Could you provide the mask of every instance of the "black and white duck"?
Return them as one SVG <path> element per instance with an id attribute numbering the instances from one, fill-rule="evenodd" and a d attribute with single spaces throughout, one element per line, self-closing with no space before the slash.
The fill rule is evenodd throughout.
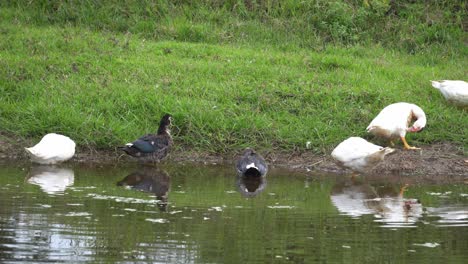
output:
<path id="1" fill-rule="evenodd" d="M 268 170 L 268 167 L 263 157 L 250 148 L 246 148 L 243 153 L 243 154 L 238 160 L 236 166 L 237 172 L 239 176 L 254 177 L 262 177 L 266 175 Z"/>
<path id="2" fill-rule="evenodd" d="M 155 134 L 148 134 L 139 138 L 131 143 L 128 143 L 121 149 L 129 155 L 137 158 L 142 161 L 149 161 L 158 162 L 166 157 L 173 143 L 172 137 L 170 133 L 170 128 L 172 121 L 172 115 L 166 114 L 162 117 L 157 133 Z"/>

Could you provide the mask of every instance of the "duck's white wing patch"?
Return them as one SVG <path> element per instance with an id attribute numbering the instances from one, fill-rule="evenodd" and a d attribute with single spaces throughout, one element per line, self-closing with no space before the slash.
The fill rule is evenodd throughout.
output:
<path id="1" fill-rule="evenodd" d="M 128 143 L 127 142 L 126 146 L 130 147 L 134 145 L 132 143 Z"/>
<path id="2" fill-rule="evenodd" d="M 254 165 L 256 164 L 254 163 L 250 163 L 252 164 L 248 164 L 246 167 L 246 169 L 253 168 L 257 169 L 258 171 L 258 167 Z"/>

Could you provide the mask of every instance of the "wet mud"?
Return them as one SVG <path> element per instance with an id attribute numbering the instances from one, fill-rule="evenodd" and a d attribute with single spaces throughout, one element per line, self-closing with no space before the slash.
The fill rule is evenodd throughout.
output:
<path id="1" fill-rule="evenodd" d="M 421 150 L 404 150 L 400 148 L 392 154 L 387 156 L 384 161 L 378 164 L 375 168 L 368 172 L 369 175 L 418 175 L 426 177 L 446 177 L 451 175 L 468 177 L 468 156 L 464 155 L 462 147 L 449 143 L 438 143 L 436 144 L 420 146 Z M 267 152 L 263 151 L 263 155 L 270 166 L 308 172 L 322 172 L 344 174 L 351 173 L 351 171 L 338 167 L 329 155 L 321 155 L 315 154 L 311 151 L 297 152 Z M 74 157 L 68 162 L 93 165 L 106 165 L 113 164 L 138 163 L 138 161 L 118 150 L 100 150 L 83 148 L 85 149 L 78 149 Z M 233 164 L 240 153 L 219 154 L 205 153 L 178 149 L 174 149 L 163 162 L 212 164 Z M 14 140 L 0 133 L 0 162 L 5 163 L 16 161 L 29 161 L 23 147 L 31 144 L 19 139 Z"/>

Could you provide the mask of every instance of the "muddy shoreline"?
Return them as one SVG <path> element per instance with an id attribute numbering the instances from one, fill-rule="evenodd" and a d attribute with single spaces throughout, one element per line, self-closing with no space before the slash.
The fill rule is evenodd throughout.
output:
<path id="1" fill-rule="evenodd" d="M 396 152 L 388 156 L 368 174 L 379 175 L 419 175 L 439 177 L 454 176 L 462 176 L 468 178 L 468 156 L 464 155 L 462 147 L 457 146 L 450 143 L 439 143 L 430 145 L 421 146 L 421 150 L 414 150 L 408 151 L 398 148 Z M 306 152 L 268 152 L 263 154 L 270 166 L 305 172 L 319 172 L 343 174 L 347 174 L 351 171 L 342 169 L 335 164 L 329 155 L 318 155 L 308 151 Z M 93 166 L 138 163 L 135 159 L 125 155 L 120 151 L 116 150 L 83 149 L 78 149 L 73 159 L 68 162 Z M 238 153 L 218 155 L 174 149 L 163 162 L 211 164 L 233 164 Z M 27 140 L 13 139 L 4 134 L 0 134 L 0 162 L 5 164 L 11 162 L 26 162 L 30 160 L 24 150 L 23 146 L 32 145 Z"/>

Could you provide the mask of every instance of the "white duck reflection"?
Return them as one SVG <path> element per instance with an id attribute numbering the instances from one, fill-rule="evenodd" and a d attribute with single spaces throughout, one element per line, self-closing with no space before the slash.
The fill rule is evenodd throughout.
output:
<path id="1" fill-rule="evenodd" d="M 441 226 L 451 225 L 462 226 L 468 226 L 468 207 L 460 205 L 446 205 L 448 206 L 443 206 L 435 208 L 431 207 L 426 208 L 426 211 L 429 216 L 434 216 L 438 217 L 437 224 Z"/>
<path id="2" fill-rule="evenodd" d="M 27 178 L 27 182 L 32 184 L 39 185 L 41 189 L 45 192 L 49 194 L 59 194 L 65 192 L 66 188 L 74 184 L 74 170 L 67 168 L 62 168 L 54 166 L 43 166 L 37 166 L 32 168 Z"/>
<path id="3" fill-rule="evenodd" d="M 158 207 L 161 211 L 165 211 L 167 206 L 168 200 L 168 196 L 170 189 L 170 178 L 169 174 L 165 171 L 161 169 L 150 166 L 144 166 L 133 172 L 117 183 L 118 186 L 126 186 L 138 190 L 153 193 L 158 201 L 157 204 Z"/>
<path id="4" fill-rule="evenodd" d="M 238 176 L 237 179 L 237 186 L 239 191 L 244 197 L 251 198 L 256 196 L 262 192 L 265 188 L 267 183 L 266 178 L 265 176 L 258 177 L 256 176 Z"/>
<path id="5" fill-rule="evenodd" d="M 422 216 L 423 212 L 421 204 L 417 199 L 410 199 L 402 197 L 407 186 L 402 187 L 398 193 L 392 189 L 380 188 L 375 188 L 369 184 L 357 182 L 358 181 L 352 178 L 351 182 L 343 182 L 336 185 L 333 190 L 331 196 L 331 201 L 341 214 L 357 218 L 364 215 L 374 215 L 375 221 L 384 223 L 388 226 L 408 226 L 414 224 Z"/>

